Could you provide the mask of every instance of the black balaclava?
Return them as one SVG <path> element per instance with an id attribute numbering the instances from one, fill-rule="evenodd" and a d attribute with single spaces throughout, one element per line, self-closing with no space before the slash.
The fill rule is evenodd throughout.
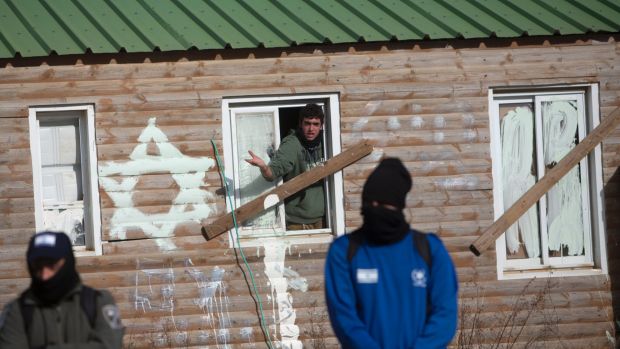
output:
<path id="1" fill-rule="evenodd" d="M 408 171 L 398 158 L 387 158 L 382 160 L 375 170 L 369 176 L 363 188 L 362 197 L 362 214 L 365 218 L 361 229 L 366 240 L 374 244 L 387 244 L 399 241 L 406 236 L 409 230 L 409 226 L 405 219 L 403 212 L 406 196 L 412 185 L 411 177 Z M 383 204 L 394 206 L 398 209 L 394 210 L 379 206 L 372 206 L 373 201 Z"/>
<path id="2" fill-rule="evenodd" d="M 67 235 L 61 232 L 52 232 L 46 231 L 34 235 L 30 240 L 27 252 L 27 258 L 28 268 L 31 278 L 31 284 L 30 288 L 36 298 L 45 305 L 50 305 L 58 303 L 61 299 L 77 286 L 80 280 L 79 275 L 75 267 L 75 260 L 71 243 Z M 44 281 L 37 277 L 34 262 L 38 259 L 46 259 L 56 261 L 65 257 L 65 263 L 52 278 Z"/>

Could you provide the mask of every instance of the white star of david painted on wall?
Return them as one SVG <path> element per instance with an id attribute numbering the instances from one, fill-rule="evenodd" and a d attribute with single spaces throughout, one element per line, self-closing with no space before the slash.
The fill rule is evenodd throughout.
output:
<path id="1" fill-rule="evenodd" d="M 128 229 L 140 229 L 150 238 L 163 238 L 173 236 L 174 229 L 180 223 L 192 221 L 199 221 L 209 216 L 214 210 L 214 204 L 206 204 L 214 197 L 211 193 L 200 188 L 207 171 L 214 165 L 213 159 L 206 157 L 192 157 L 184 155 L 173 145 L 168 142 L 168 138 L 156 125 L 156 117 L 151 117 L 138 139 L 139 144 L 135 147 L 130 156 L 130 160 L 125 162 L 113 161 L 102 162 L 99 167 L 99 177 L 101 185 L 113 201 L 116 208 L 110 222 L 110 238 L 124 240 Z M 170 173 L 179 188 L 179 193 L 171 203 L 170 210 L 166 213 L 146 214 L 135 207 L 132 198 L 134 189 L 141 175 L 150 173 Z M 154 239 L 160 248 L 167 250 L 177 248 L 166 239 Z M 147 147 L 152 141 L 158 149 L 160 154 L 154 155 L 148 154 Z M 109 176 L 123 176 L 121 183 Z"/>

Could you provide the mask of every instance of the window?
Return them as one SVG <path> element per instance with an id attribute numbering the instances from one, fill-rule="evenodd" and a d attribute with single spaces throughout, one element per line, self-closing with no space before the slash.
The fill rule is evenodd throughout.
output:
<path id="1" fill-rule="evenodd" d="M 322 107 L 325 115 L 323 130 L 323 150 L 324 158 L 330 158 L 340 153 L 339 107 L 337 94 L 315 95 L 224 99 L 222 107 L 223 119 L 225 170 L 225 176 L 230 188 L 234 188 L 232 195 L 236 208 L 281 184 L 282 180 L 271 182 L 264 180 L 259 170 L 243 160 L 249 158 L 248 149 L 252 151 L 266 162 L 274 155 L 280 144 L 281 140 L 297 127 L 299 109 L 309 103 L 315 103 Z M 342 172 L 338 171 L 323 181 L 323 187 L 325 199 L 325 229 L 286 231 L 284 205 L 281 203 L 263 212 L 257 216 L 243 223 L 239 228 L 240 237 L 250 244 L 250 240 L 262 237 L 285 236 L 313 236 L 312 242 L 331 239 L 333 233 L 339 235 L 344 233 L 344 218 Z"/>
<path id="2" fill-rule="evenodd" d="M 100 216 L 94 129 L 94 108 L 90 105 L 85 106 L 49 107 L 34 107 L 29 109 L 30 140 L 33 169 L 33 181 L 35 205 L 35 219 L 37 231 L 47 230 L 62 231 L 69 235 L 76 251 L 93 251 L 97 254 L 101 254 Z"/>
<path id="3" fill-rule="evenodd" d="M 564 87 L 548 87 L 525 91 L 521 90 L 496 89 L 490 91 L 490 108 L 491 148 L 493 163 L 494 206 L 496 219 L 577 145 L 599 123 L 598 104 L 598 86 L 593 84 Z M 599 145 L 555 185 L 496 241 L 498 275 L 500 279 L 540 276 L 555 276 L 578 275 L 606 272 L 603 214 L 601 149 Z"/>

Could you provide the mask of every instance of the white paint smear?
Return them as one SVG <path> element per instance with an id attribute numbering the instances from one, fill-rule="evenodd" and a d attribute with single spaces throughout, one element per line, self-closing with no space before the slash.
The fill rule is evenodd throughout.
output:
<path id="1" fill-rule="evenodd" d="M 361 118 L 355 122 L 352 126 L 352 130 L 355 131 L 361 131 L 365 126 L 368 122 L 368 119 L 366 118 Z"/>
<path id="2" fill-rule="evenodd" d="M 433 134 L 433 139 L 434 143 L 443 143 L 445 137 L 443 132 L 439 131 L 434 131 Z"/>
<path id="3" fill-rule="evenodd" d="M 444 116 L 436 116 L 433 121 L 434 125 L 435 128 L 439 128 L 442 129 L 446 127 L 446 123 L 447 124 Z"/>
<path id="4" fill-rule="evenodd" d="M 475 117 L 473 114 L 469 113 L 466 113 L 462 115 L 463 126 L 468 127 L 472 127 L 475 123 Z"/>
<path id="5" fill-rule="evenodd" d="M 365 105 L 364 112 L 367 115 L 372 115 L 381 105 L 381 101 L 370 101 Z"/>
<path id="6" fill-rule="evenodd" d="M 529 188 L 535 184 L 536 178 L 531 172 L 533 161 L 534 133 L 533 114 L 530 108 L 524 107 L 518 107 L 514 110 L 509 111 L 502 121 L 501 126 L 502 152 L 502 173 L 503 201 L 504 209 L 511 207 Z M 507 229 L 505 234 L 507 247 L 510 253 L 517 253 L 520 247 L 519 233 L 526 250 L 528 257 L 540 257 L 538 219 L 535 204 L 517 222 Z"/>
<path id="7" fill-rule="evenodd" d="M 370 155 L 368 157 L 369 160 L 374 161 L 378 161 L 383 158 L 384 154 L 384 150 L 380 148 L 374 148 Z"/>
<path id="8" fill-rule="evenodd" d="M 579 166 L 575 167 L 556 184 L 551 188 L 547 194 L 549 250 L 560 251 L 563 246 L 568 247 L 568 255 L 581 255 L 584 245 L 584 235 L 582 217 L 582 208 L 581 185 L 579 175 Z M 578 126 L 577 106 L 569 101 L 542 102 L 543 135 L 544 149 L 544 160 L 547 167 L 558 162 L 576 146 L 575 138 Z"/>
<path id="9" fill-rule="evenodd" d="M 388 119 L 387 126 L 388 130 L 396 130 L 400 129 L 401 125 L 399 120 L 397 117 L 393 116 Z"/>
<path id="10" fill-rule="evenodd" d="M 269 194 L 264 200 L 264 209 L 267 209 L 271 207 L 276 205 L 279 201 L 279 198 L 277 194 Z"/>
<path id="11" fill-rule="evenodd" d="M 424 125 L 424 119 L 419 116 L 414 116 L 411 120 L 411 127 L 415 129 L 419 129 L 423 127 Z"/>
<path id="12" fill-rule="evenodd" d="M 299 341 L 299 327 L 295 324 L 296 316 L 296 312 L 293 306 L 293 296 L 287 291 L 289 287 L 296 288 L 301 284 L 306 286 L 301 288 L 302 291 L 307 290 L 307 281 L 303 279 L 295 272 L 289 268 L 285 268 L 284 263 L 287 248 L 290 247 L 288 242 L 276 239 L 265 240 L 264 248 L 265 252 L 264 262 L 265 266 L 265 273 L 269 280 L 271 286 L 272 298 L 274 299 L 273 310 L 274 317 L 280 333 L 282 348 L 291 349 L 301 349 L 303 346 L 301 341 Z M 287 276 L 292 279 L 292 286 L 287 277 Z"/>

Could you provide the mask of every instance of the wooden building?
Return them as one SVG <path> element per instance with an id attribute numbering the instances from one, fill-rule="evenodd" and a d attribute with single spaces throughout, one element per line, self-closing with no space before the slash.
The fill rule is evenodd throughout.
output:
<path id="1" fill-rule="evenodd" d="M 620 128 L 616 128 L 602 143 L 487 251 L 477 258 L 468 246 L 539 178 L 620 105 L 620 4 L 616 1 L 457 1 L 202 1 L 64 1 L 0 0 L 0 307 L 29 285 L 24 255 L 29 236 L 42 229 L 62 229 L 73 237 L 81 275 L 86 284 L 111 290 L 122 310 L 126 348 L 177 347 L 242 348 L 267 347 L 259 321 L 263 317 L 275 348 L 337 348 L 324 307 L 323 263 L 331 240 L 360 226 L 360 194 L 365 178 L 383 156 L 402 158 L 415 181 L 405 209 L 408 219 L 417 229 L 437 232 L 449 250 L 458 270 L 461 309 L 459 331 L 451 347 L 614 348 L 620 308 Z M 325 180 L 328 229 L 286 233 L 278 207 L 243 225 L 237 230 L 206 242 L 200 228 L 231 210 L 226 202 L 238 206 L 269 187 L 243 161 L 249 148 L 267 156 L 295 124 L 298 107 L 310 102 L 321 104 L 326 112 L 324 139 L 327 155 L 334 156 L 365 138 L 374 146 L 373 153 Z"/>

